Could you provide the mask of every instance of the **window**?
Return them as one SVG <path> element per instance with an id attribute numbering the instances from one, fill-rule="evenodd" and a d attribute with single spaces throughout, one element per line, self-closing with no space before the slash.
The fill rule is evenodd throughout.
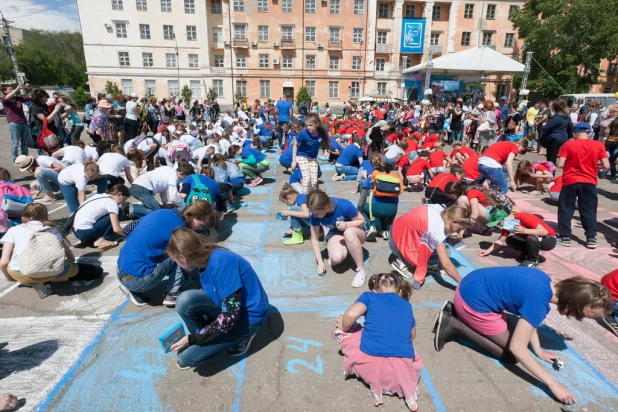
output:
<path id="1" fill-rule="evenodd" d="M 133 83 L 132 79 L 121 79 L 121 85 L 122 93 L 126 95 L 128 95 L 131 93 L 133 93 Z"/>
<path id="2" fill-rule="evenodd" d="M 334 42 L 339 42 L 341 41 L 340 36 L 340 28 L 338 27 L 330 27 L 329 30 L 329 41 Z"/>
<path id="3" fill-rule="evenodd" d="M 291 69 L 293 68 L 293 64 L 292 62 L 293 57 L 292 54 L 284 54 L 282 57 L 282 68 L 285 69 Z"/>
<path id="4" fill-rule="evenodd" d="M 383 95 L 387 94 L 386 93 L 387 87 L 387 82 L 377 82 L 377 88 L 378 94 Z"/>
<path id="5" fill-rule="evenodd" d="M 143 67 L 152 67 L 153 65 L 153 53 L 142 53 L 143 63 Z"/>
<path id="6" fill-rule="evenodd" d="M 442 7 L 439 5 L 434 5 L 432 11 L 432 20 L 440 21 L 441 19 L 441 15 Z"/>
<path id="7" fill-rule="evenodd" d="M 188 60 L 189 68 L 197 68 L 199 67 L 198 54 L 189 54 L 188 56 Z"/>
<path id="8" fill-rule="evenodd" d="M 282 0 L 282 9 L 283 13 L 292 13 L 292 0 Z"/>
<path id="9" fill-rule="evenodd" d="M 130 62 L 129 53 L 127 52 L 118 52 L 119 64 L 121 66 L 130 66 Z"/>
<path id="10" fill-rule="evenodd" d="M 509 21 L 513 21 L 512 20 L 514 13 L 518 11 L 519 9 L 520 8 L 516 5 L 511 5 L 509 8 L 509 12 L 508 19 Z"/>
<path id="11" fill-rule="evenodd" d="M 495 19 L 496 9 L 496 5 L 490 4 L 488 5 L 487 6 L 486 18 L 487 20 L 491 20 Z"/>
<path id="12" fill-rule="evenodd" d="M 361 64 L 362 66 L 361 60 L 362 62 L 362 57 L 360 56 L 353 56 L 352 59 L 352 69 L 355 70 L 361 70 Z"/>
<path id="13" fill-rule="evenodd" d="M 332 99 L 338 99 L 339 97 L 339 82 L 337 81 L 329 81 L 329 98 Z"/>
<path id="14" fill-rule="evenodd" d="M 315 69 L 315 63 L 316 59 L 314 58 L 317 56 L 313 55 L 306 55 L 306 69 Z"/>
<path id="15" fill-rule="evenodd" d="M 484 31 L 483 34 L 482 46 L 483 45 L 490 45 L 492 44 L 492 40 L 493 32 Z"/>
<path id="16" fill-rule="evenodd" d="M 123 10 L 123 0 L 112 0 L 112 10 Z"/>
<path id="17" fill-rule="evenodd" d="M 185 13 L 188 14 L 194 14 L 195 12 L 195 0 L 184 0 Z"/>
<path id="18" fill-rule="evenodd" d="M 195 81 L 196 80 L 191 80 L 190 83 L 190 88 L 192 92 L 192 98 L 201 98 L 202 92 L 201 83 L 199 80 Z"/>
<path id="19" fill-rule="evenodd" d="M 378 18 L 388 18 L 389 16 L 389 4 L 387 3 L 379 3 L 378 6 Z"/>
<path id="20" fill-rule="evenodd" d="M 136 0 L 136 5 L 137 11 L 147 11 L 147 0 Z"/>
<path id="21" fill-rule="evenodd" d="M 293 26 L 281 26 L 282 38 L 283 41 L 289 41 L 293 40 Z"/>
<path id="22" fill-rule="evenodd" d="M 461 45 L 464 46 L 470 46 L 471 32 L 463 32 L 462 34 Z"/>
<path id="23" fill-rule="evenodd" d="M 338 56 L 330 56 L 329 61 L 329 70 L 339 70 L 339 65 L 340 57 Z"/>
<path id="24" fill-rule="evenodd" d="M 220 68 L 224 67 L 224 55 L 214 55 L 214 67 L 218 67 Z"/>
<path id="25" fill-rule="evenodd" d="M 411 63 L 412 61 L 411 57 L 407 56 L 401 56 L 401 60 L 400 65 L 401 70 L 403 70 L 407 69 L 411 67 Z"/>
<path id="26" fill-rule="evenodd" d="M 270 80 L 260 80 L 260 97 L 265 98 L 269 98 L 270 96 Z"/>
<path id="27" fill-rule="evenodd" d="M 186 26 L 187 36 L 187 40 L 190 41 L 196 41 L 197 39 L 197 33 L 196 26 Z"/>
<path id="28" fill-rule="evenodd" d="M 360 44 L 358 43 L 363 43 L 363 39 L 364 29 L 362 28 L 354 28 L 353 31 L 353 43 Z"/>
<path id="29" fill-rule="evenodd" d="M 356 81 L 355 82 L 351 82 L 351 85 L 349 89 L 350 93 L 349 94 L 349 98 L 358 98 L 360 95 L 360 82 Z"/>
<path id="30" fill-rule="evenodd" d="M 410 18 L 416 17 L 415 16 L 415 5 L 413 4 L 406 4 L 405 11 L 405 17 Z"/>
<path id="31" fill-rule="evenodd" d="M 439 40 L 440 34 L 438 33 L 431 33 L 430 41 L 430 45 L 434 46 L 435 45 L 439 45 Z"/>
<path id="32" fill-rule="evenodd" d="M 165 54 L 166 58 L 166 67 L 171 68 L 173 68 L 177 67 L 177 63 L 176 54 L 172 53 L 167 53 Z"/>
<path id="33" fill-rule="evenodd" d="M 513 33 L 506 33 L 504 47 L 506 47 L 510 48 L 514 47 L 515 34 Z"/>
<path id="34" fill-rule="evenodd" d="M 330 14 L 340 14 L 341 6 L 341 0 L 331 0 L 330 7 Z"/>
<path id="35" fill-rule="evenodd" d="M 604 93 L 608 94 L 611 93 L 612 93 L 612 88 L 610 87 L 604 87 L 603 92 Z"/>
<path id="36" fill-rule="evenodd" d="M 357 15 L 363 15 L 364 13 L 364 0 L 354 0 L 354 14 Z"/>
<path id="37" fill-rule="evenodd" d="M 143 39 L 151 39 L 150 30 L 149 24 L 141 24 L 139 25 L 140 31 L 140 38 Z"/>
<path id="38" fill-rule="evenodd" d="M 244 11 L 244 0 L 234 0 L 233 3 L 234 12 L 235 11 L 240 11 L 240 12 Z"/>
<path id="39" fill-rule="evenodd" d="M 269 39 L 269 26 L 258 26 L 258 40 L 261 41 L 268 41 Z"/>
<path id="40" fill-rule="evenodd" d="M 257 0 L 258 12 L 268 12 L 268 0 Z"/>
<path id="41" fill-rule="evenodd" d="M 305 13 L 312 14 L 316 13 L 316 0 L 305 0 Z"/>
<path id="42" fill-rule="evenodd" d="M 243 97 L 247 97 L 247 81 L 243 80 L 238 80 L 236 83 L 236 92 L 241 94 L 240 95 Z"/>
<path id="43" fill-rule="evenodd" d="M 167 40 L 172 40 L 175 38 L 174 34 L 174 30 L 172 25 L 164 25 L 163 27 L 164 35 L 164 39 Z"/>
<path id="44" fill-rule="evenodd" d="M 377 58 L 376 61 L 376 71 L 384 71 L 385 69 L 385 58 Z"/>
<path id="45" fill-rule="evenodd" d="M 316 96 L 316 81 L 306 81 L 305 84 L 305 88 L 306 88 L 309 95 L 313 98 L 317 97 Z"/>
<path id="46" fill-rule="evenodd" d="M 168 95 L 171 96 L 175 96 L 179 94 L 180 89 L 178 80 L 168 80 Z"/>
<path id="47" fill-rule="evenodd" d="M 246 27 L 243 23 L 243 25 L 234 25 L 234 39 L 239 40 L 245 40 L 246 38 Z"/>
<path id="48" fill-rule="evenodd" d="M 259 67 L 262 68 L 269 68 L 269 54 L 260 54 L 259 57 Z"/>
<path id="49" fill-rule="evenodd" d="M 156 81 L 154 80 L 145 80 L 145 85 L 146 95 L 155 96 L 156 96 Z"/>
<path id="50" fill-rule="evenodd" d="M 377 44 L 387 44 L 387 32 L 378 32 L 377 39 Z"/>
<path id="51" fill-rule="evenodd" d="M 609 65 L 607 72 L 607 76 L 618 76 L 618 65 L 617 63 L 613 63 Z"/>
<path id="52" fill-rule="evenodd" d="M 164 12 L 171 12 L 172 10 L 171 4 L 171 0 L 161 0 L 161 11 Z"/>
<path id="53" fill-rule="evenodd" d="M 506 96 L 507 94 L 507 85 L 505 84 L 499 84 L 498 86 L 497 84 L 497 88 L 496 92 L 497 96 Z"/>
<path id="54" fill-rule="evenodd" d="M 239 68 L 246 68 L 246 55 L 244 54 L 237 53 L 236 56 L 236 67 Z"/>
<path id="55" fill-rule="evenodd" d="M 117 23 L 115 24 L 116 28 L 116 34 L 118 38 L 127 38 L 127 24 L 125 23 Z"/>
<path id="56" fill-rule="evenodd" d="M 219 79 L 213 79 L 212 83 L 212 87 L 216 93 L 217 95 L 217 97 L 223 97 L 224 95 L 223 80 Z"/>
<path id="57" fill-rule="evenodd" d="M 222 0 L 212 0 L 211 3 L 211 14 L 222 14 Z"/>
<path id="58" fill-rule="evenodd" d="M 305 30 L 305 41 L 308 42 L 315 42 L 316 40 L 316 28 L 314 27 L 306 27 Z"/>
<path id="59" fill-rule="evenodd" d="M 467 19 L 472 19 L 474 14 L 474 4 L 465 4 L 464 14 L 464 18 Z"/>
<path id="60" fill-rule="evenodd" d="M 214 27 L 213 30 L 213 42 L 223 42 L 223 29 L 218 27 Z"/>

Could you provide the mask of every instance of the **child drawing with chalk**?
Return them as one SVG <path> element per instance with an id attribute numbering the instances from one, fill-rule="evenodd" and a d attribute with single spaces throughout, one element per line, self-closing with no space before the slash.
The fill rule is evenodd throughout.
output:
<path id="1" fill-rule="evenodd" d="M 340 344 L 344 359 L 344 376 L 355 375 L 369 385 L 373 398 L 374 406 L 383 405 L 383 394 L 403 398 L 410 411 L 417 411 L 418 385 L 423 367 L 423 360 L 415 354 L 413 343 L 416 333 L 416 325 L 412 308 L 409 301 L 413 292 L 411 286 L 402 276 L 395 272 L 373 275 L 369 280 L 369 292 L 364 292 L 337 320 L 333 337 Z M 357 321 L 363 315 L 365 319 L 364 326 L 360 326 Z"/>
<path id="2" fill-rule="evenodd" d="M 291 232 L 286 232 L 286 235 L 290 235 L 291 237 L 282 243 L 287 246 L 302 244 L 304 242 L 303 231 L 303 227 L 308 228 L 310 227 L 309 219 L 310 213 L 306 203 L 307 201 L 307 194 L 300 194 L 290 183 L 285 183 L 279 195 L 279 200 L 288 206 L 287 210 L 283 210 L 277 214 L 283 218 L 289 217 Z"/>

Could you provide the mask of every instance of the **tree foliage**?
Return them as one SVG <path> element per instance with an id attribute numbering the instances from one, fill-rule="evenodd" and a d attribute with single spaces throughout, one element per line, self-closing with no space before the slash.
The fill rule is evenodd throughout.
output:
<path id="1" fill-rule="evenodd" d="M 568 93 L 588 92 L 592 85 L 596 84 L 601 74 L 600 62 L 604 59 L 615 59 L 618 53 L 618 0 L 571 0 L 567 2 L 552 0 L 531 0 L 514 14 L 512 21 L 521 38 L 525 40 L 524 58 L 526 52 L 534 52 L 534 57 L 556 81 L 559 86 L 533 61 L 527 88 L 534 89 L 548 97 L 553 97 L 562 93 L 560 87 Z"/>
<path id="2" fill-rule="evenodd" d="M 185 104 L 190 104 L 191 102 L 192 95 L 192 91 L 189 87 L 189 86 L 185 84 L 182 89 L 181 92 L 181 96 Z"/>
<path id="3" fill-rule="evenodd" d="M 121 94 L 121 92 L 116 82 L 112 83 L 111 81 L 107 81 L 105 86 L 105 90 L 106 94 L 110 94 L 114 95 Z"/>
<path id="4" fill-rule="evenodd" d="M 301 102 L 307 102 L 311 103 L 312 100 L 310 95 L 307 90 L 306 87 L 300 87 L 298 92 L 296 96 L 296 105 L 299 106 Z"/>
<path id="5" fill-rule="evenodd" d="M 74 93 L 73 98 L 74 103 L 81 109 L 85 107 L 86 101 L 88 97 L 84 87 L 80 86 L 79 86 L 75 89 Z"/>
<path id="6" fill-rule="evenodd" d="M 213 100 L 217 99 L 218 95 L 216 90 L 215 89 L 211 87 L 212 88 L 209 88 L 207 95 L 207 99 L 212 101 Z"/>

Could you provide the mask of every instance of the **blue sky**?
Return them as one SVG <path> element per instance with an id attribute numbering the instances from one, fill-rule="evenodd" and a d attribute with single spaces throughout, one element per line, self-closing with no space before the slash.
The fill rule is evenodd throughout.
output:
<path id="1" fill-rule="evenodd" d="M 0 0 L 0 9 L 7 20 L 14 21 L 13 26 L 25 29 L 37 29 L 57 31 L 80 31 L 80 25 L 78 16 L 76 0 Z"/>

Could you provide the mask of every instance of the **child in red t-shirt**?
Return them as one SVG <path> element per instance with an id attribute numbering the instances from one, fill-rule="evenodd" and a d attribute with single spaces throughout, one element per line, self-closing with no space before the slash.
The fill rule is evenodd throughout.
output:
<path id="1" fill-rule="evenodd" d="M 602 277 L 601 282 L 610 292 L 613 302 L 613 310 L 611 315 L 606 315 L 602 318 L 604 321 L 610 328 L 614 334 L 618 335 L 618 268 Z"/>
<path id="2" fill-rule="evenodd" d="M 551 182 L 546 186 L 546 189 L 551 199 L 557 202 L 559 199 L 560 193 L 562 189 L 562 176 L 558 176 Z"/>
<path id="3" fill-rule="evenodd" d="M 470 211 L 470 218 L 474 223 L 479 218 L 487 221 L 491 209 L 497 204 L 487 189 L 481 186 L 469 186 L 464 193 L 457 201 L 457 205 L 466 208 Z"/>
<path id="4" fill-rule="evenodd" d="M 406 172 L 406 181 L 410 184 L 423 184 L 425 179 L 425 174 L 428 174 L 430 178 L 433 178 L 433 172 L 431 171 L 431 167 L 429 163 L 429 153 L 426 151 L 421 151 L 418 158 L 411 162 Z"/>
<path id="5" fill-rule="evenodd" d="M 542 193 L 543 184 L 547 184 L 551 182 L 553 175 L 550 171 L 549 167 L 543 164 L 537 163 L 533 164 L 529 161 L 525 160 L 520 162 L 519 161 L 515 175 L 515 181 L 518 187 L 525 184 L 529 184 L 534 186 L 535 190 L 529 192 L 529 194 L 538 195 Z"/>
<path id="6" fill-rule="evenodd" d="M 429 159 L 430 166 L 432 167 L 432 172 L 435 174 L 440 173 L 444 171 L 446 164 L 451 165 L 455 164 L 455 163 L 441 147 L 438 147 L 434 152 L 430 154 Z"/>

